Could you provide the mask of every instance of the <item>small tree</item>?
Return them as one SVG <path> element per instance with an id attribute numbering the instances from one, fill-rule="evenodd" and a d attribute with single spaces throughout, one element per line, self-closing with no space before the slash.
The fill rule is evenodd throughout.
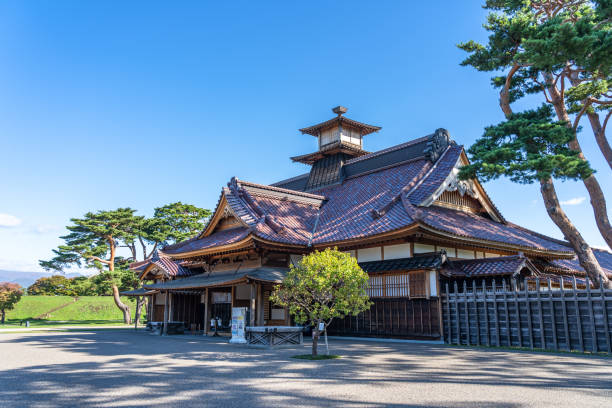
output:
<path id="1" fill-rule="evenodd" d="M 1 322 L 3 325 L 5 322 L 5 316 L 6 310 L 12 310 L 17 302 L 20 300 L 23 293 L 19 285 L 15 283 L 5 282 L 0 282 L 0 300 Z"/>
<path id="2" fill-rule="evenodd" d="M 366 290 L 368 282 L 368 275 L 359 266 L 356 259 L 348 254 L 329 248 L 321 252 L 317 251 L 302 258 L 296 267 L 292 265 L 288 274 L 281 285 L 276 287 L 271 300 L 277 304 L 289 308 L 289 312 L 299 324 L 307 323 L 312 325 L 314 333 L 312 348 L 312 356 L 317 356 L 317 346 L 320 334 L 319 325 L 323 322 L 325 330 L 334 318 L 342 318 L 348 315 L 355 315 L 368 309 L 371 305 Z"/>

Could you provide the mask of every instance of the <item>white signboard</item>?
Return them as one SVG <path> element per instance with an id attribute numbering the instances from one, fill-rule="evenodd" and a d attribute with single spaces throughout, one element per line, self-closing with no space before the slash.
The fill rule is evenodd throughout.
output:
<path id="1" fill-rule="evenodd" d="M 244 344 L 246 343 L 245 332 L 246 321 L 247 307 L 238 307 L 236 308 L 232 308 L 232 312 L 231 329 L 232 336 L 229 343 L 239 343 Z"/>

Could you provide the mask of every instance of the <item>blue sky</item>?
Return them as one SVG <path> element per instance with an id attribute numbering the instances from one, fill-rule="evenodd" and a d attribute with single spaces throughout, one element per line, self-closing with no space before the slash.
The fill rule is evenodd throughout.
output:
<path id="1" fill-rule="evenodd" d="M 485 15 L 478 2 L 296 2 L 84 2 L 80 1 L 40 2 L 5 1 L 0 4 L 0 221 L 0 269 L 38 270 L 37 259 L 49 258 L 70 219 L 88 211 L 129 206 L 149 215 L 154 207 L 179 200 L 212 209 L 223 185 L 233 176 L 254 182 L 269 183 L 307 171 L 305 166 L 291 163 L 289 157 L 315 150 L 315 139 L 296 130 L 333 117 L 330 108 L 339 104 L 349 107 L 350 118 L 384 127 L 364 141 L 367 150 L 376 150 L 428 134 L 440 127 L 447 128 L 458 143 L 469 145 L 481 134 L 484 126 L 503 120 L 496 91 L 489 85 L 489 74 L 458 66 L 464 54 L 454 44 L 469 39 L 484 41 L 487 33 L 481 28 Z M 507 219 L 549 235 L 562 237 L 544 210 L 537 187 L 517 185 L 501 179 L 485 186 Z M 592 245 L 603 246 L 582 183 L 558 183 L 558 192 L 568 214 Z M 589 127 L 579 136 L 586 154 L 593 164 L 609 201 L 612 176 L 595 144 Z"/>

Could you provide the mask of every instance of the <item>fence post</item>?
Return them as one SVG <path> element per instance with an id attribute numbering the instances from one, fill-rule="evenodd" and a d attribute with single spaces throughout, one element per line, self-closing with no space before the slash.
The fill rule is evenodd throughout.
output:
<path id="1" fill-rule="evenodd" d="M 592 335 L 592 343 L 593 341 L 592 350 L 595 353 L 597 353 L 598 349 L 597 335 L 594 317 L 593 305 L 590 287 L 590 281 L 587 275 L 585 281 L 586 284 L 587 296 L 589 312 L 589 316 Z"/>
<path id="2" fill-rule="evenodd" d="M 493 303 L 495 314 L 494 312 L 495 320 L 495 324 L 496 332 L 495 330 L 496 338 L 496 346 L 500 347 L 500 336 L 499 321 L 498 308 L 497 299 L 496 284 L 495 279 L 494 277 L 492 282 L 493 294 Z"/>
<path id="3" fill-rule="evenodd" d="M 503 277 L 502 280 L 502 286 L 504 298 L 503 297 L 504 304 L 505 322 L 507 331 L 506 331 L 508 346 L 512 346 L 512 339 L 510 327 L 509 316 L 507 300 L 507 292 L 506 281 Z"/>
<path id="4" fill-rule="evenodd" d="M 472 297 L 473 305 L 474 303 L 476 322 L 476 329 L 477 327 L 476 334 L 476 343 L 477 345 L 481 345 L 480 336 L 480 326 L 478 309 L 477 296 L 477 291 L 476 282 L 474 279 L 472 282 L 472 291 L 473 289 Z"/>
<path id="5" fill-rule="evenodd" d="M 556 320 L 554 302 L 552 290 L 551 285 L 551 279 L 549 278 L 548 277 L 547 281 L 549 300 L 551 312 L 552 325 L 553 329 L 553 339 L 554 349 L 558 351 L 557 329 L 556 324 Z"/>
<path id="6" fill-rule="evenodd" d="M 576 278 L 574 274 L 572 282 L 572 289 L 574 304 L 576 309 L 577 323 L 578 332 L 581 351 L 583 352 L 585 351 L 584 344 L 582 326 L 580 311 L 579 305 L 579 301 L 577 295 Z"/>
<path id="7" fill-rule="evenodd" d="M 450 344 L 452 343 L 452 330 L 451 325 L 450 304 L 450 298 L 449 287 L 448 282 L 445 283 L 446 297 L 446 312 L 448 323 L 448 332 L 447 343 Z"/>
<path id="8" fill-rule="evenodd" d="M 607 350 L 610 354 L 612 351 L 610 336 L 610 330 L 608 317 L 607 310 L 607 303 L 605 295 L 605 291 L 602 279 L 600 275 L 599 280 L 599 287 L 600 291 L 603 310 L 603 319 L 605 327 L 605 331 L 604 331 L 606 338 Z"/>
<path id="9" fill-rule="evenodd" d="M 463 284 L 463 296 L 464 300 L 465 316 L 466 327 L 467 337 L 467 345 L 471 345 L 470 332 L 469 310 L 469 308 L 467 298 L 467 291 L 466 282 L 464 279 Z"/>
<path id="10" fill-rule="evenodd" d="M 456 317 L 457 333 L 457 344 L 461 346 L 461 330 L 460 326 L 459 309 L 457 298 L 458 298 L 458 288 L 457 283 L 455 280 L 453 285 L 454 291 L 454 295 L 455 313 Z"/>
<path id="11" fill-rule="evenodd" d="M 565 278 L 561 277 L 561 282 L 560 287 L 562 303 L 562 308 L 564 324 L 564 328 L 567 346 L 567 351 L 571 351 L 572 348 L 570 339 L 569 330 L 568 315 L 567 317 L 566 299 L 564 289 L 564 279 Z"/>
<path id="12" fill-rule="evenodd" d="M 528 324 L 528 328 L 530 344 L 530 348 L 532 349 L 534 348 L 533 331 L 533 327 L 531 311 L 531 304 L 529 296 L 528 283 L 525 279 L 524 284 L 524 289 L 525 299 L 527 310 Z"/>
<path id="13" fill-rule="evenodd" d="M 539 277 L 536 277 L 537 303 L 538 301 L 539 319 L 540 331 L 541 345 L 542 349 L 546 349 L 546 342 L 544 329 L 544 325 L 543 312 L 541 296 L 540 292 L 541 290 L 540 281 Z"/>
<path id="14" fill-rule="evenodd" d="M 490 346 L 490 336 L 489 327 L 488 312 L 487 299 L 486 288 L 486 284 L 485 279 L 482 280 L 483 296 L 484 314 L 485 318 L 486 336 L 486 340 L 487 346 Z"/>
<path id="15" fill-rule="evenodd" d="M 518 300 L 518 294 L 517 296 L 518 290 L 517 282 L 514 278 L 512 281 L 513 294 L 514 296 L 514 301 L 516 312 L 517 330 L 519 343 L 519 347 L 523 347 L 522 334 L 521 329 L 521 325 L 520 312 Z"/>

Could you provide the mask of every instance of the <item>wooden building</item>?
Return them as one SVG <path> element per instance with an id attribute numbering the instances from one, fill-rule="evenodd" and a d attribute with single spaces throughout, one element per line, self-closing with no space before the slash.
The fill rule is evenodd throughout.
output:
<path id="1" fill-rule="evenodd" d="M 309 172 L 267 186 L 232 178 L 222 191 L 214 213 L 205 229 L 193 239 L 163 248 L 149 260 L 131 265 L 143 280 L 156 280 L 154 284 L 144 285 L 152 297 L 150 313 L 154 320 L 169 320 L 210 329 L 210 319 L 219 318 L 221 330 L 228 330 L 232 305 L 250 309 L 250 325 L 286 325 L 292 323 L 287 311 L 272 304 L 269 297 L 274 285 L 281 282 L 291 264 L 313 250 L 335 247 L 354 256 L 370 277 L 368 292 L 374 304 L 369 311 L 334 322 L 330 329 L 331 334 L 412 338 L 439 338 L 443 335 L 439 298 L 443 284 L 453 281 L 485 280 L 489 282 L 514 279 L 525 283 L 535 276 L 585 276 L 567 242 L 548 237 L 507 221 L 494 204 L 478 180 L 461 181 L 457 176 L 459 168 L 468 162 L 463 146 L 456 144 L 445 129 L 437 129 L 432 134 L 372 153 L 364 150 L 364 137 L 382 129 L 344 117 L 347 108 L 337 107 L 333 119 L 299 130 L 317 139 L 317 151 L 291 159 L 312 166 Z M 612 275 L 612 255 L 604 251 L 595 251 L 604 268 Z"/>

